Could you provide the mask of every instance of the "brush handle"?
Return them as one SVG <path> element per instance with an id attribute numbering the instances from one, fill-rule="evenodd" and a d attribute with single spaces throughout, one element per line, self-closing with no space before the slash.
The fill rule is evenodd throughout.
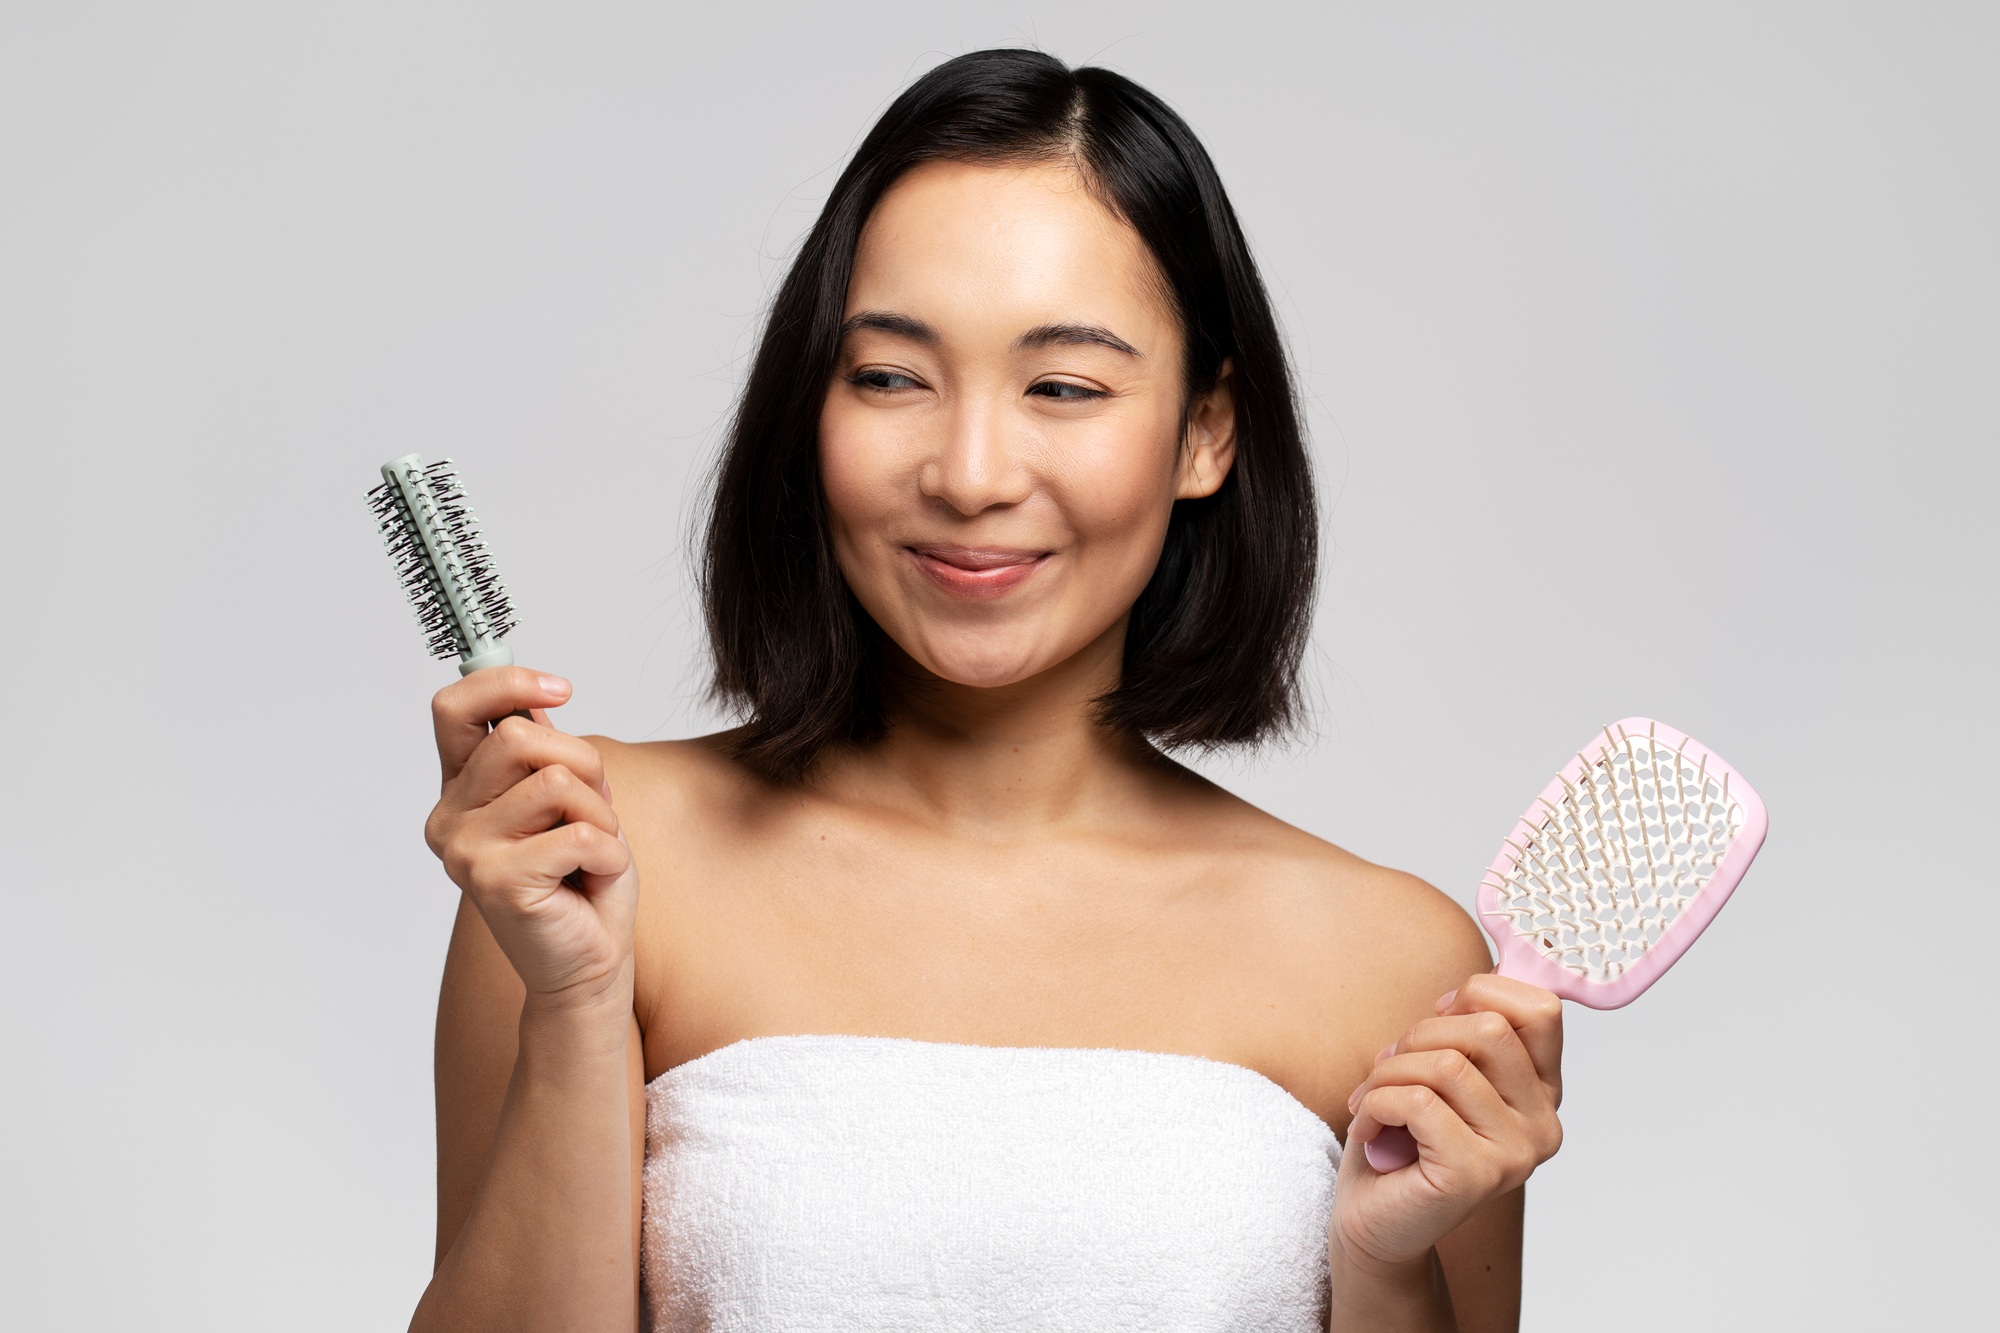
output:
<path id="1" fill-rule="evenodd" d="M 465 655 L 459 664 L 460 675 L 468 675 L 484 667 L 512 665 L 514 661 L 510 648 L 503 643 L 492 643 L 487 645 L 477 652 Z M 577 870 L 563 877 L 562 883 L 581 893 L 582 887 Z M 531 722 L 535 721 L 531 711 L 517 708 L 506 716 L 523 718 Z M 496 726 L 498 718 L 489 723 L 489 733 Z M 560 821 L 555 827 L 560 827 L 568 821 Z"/>
<path id="2" fill-rule="evenodd" d="M 469 675 L 483 667 L 514 665 L 514 658 L 510 648 L 504 643 L 487 641 L 463 655 L 458 665 L 461 675 Z M 516 709 L 515 716 L 529 716 L 524 712 Z"/>
<path id="3" fill-rule="evenodd" d="M 1386 1173 L 1400 1169 L 1417 1161 L 1419 1154 L 1418 1145 L 1408 1130 L 1401 1126 L 1388 1125 L 1383 1127 L 1377 1137 L 1364 1145 L 1367 1162 L 1378 1173 Z"/>

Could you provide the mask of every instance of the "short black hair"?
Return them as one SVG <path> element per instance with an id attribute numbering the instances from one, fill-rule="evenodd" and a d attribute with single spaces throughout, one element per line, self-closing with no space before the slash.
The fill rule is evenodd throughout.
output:
<path id="1" fill-rule="evenodd" d="M 1176 501 L 1157 567 L 1131 611 L 1120 683 L 1097 701 L 1099 721 L 1169 748 L 1210 748 L 1263 740 L 1301 721 L 1298 678 L 1318 564 L 1315 495 L 1291 372 L 1268 297 L 1214 166 L 1191 130 L 1162 100 L 1121 75 L 1096 67 L 1071 68 L 1040 51 L 1007 49 L 973 52 L 938 65 L 897 97 L 848 161 L 775 298 L 715 472 L 698 571 L 713 663 L 712 697 L 742 711 L 747 723 L 733 738 L 733 755 L 774 780 L 799 781 L 829 744 L 870 742 L 885 733 L 882 632 L 853 597 L 835 561 L 819 467 L 817 427 L 838 356 L 847 290 L 858 240 L 874 205 L 905 171 L 928 160 L 1071 162 L 1096 196 L 1139 233 L 1164 274 L 1184 336 L 1184 404 L 1213 388 L 1226 357 L 1232 361 L 1237 456 L 1214 495 Z"/>

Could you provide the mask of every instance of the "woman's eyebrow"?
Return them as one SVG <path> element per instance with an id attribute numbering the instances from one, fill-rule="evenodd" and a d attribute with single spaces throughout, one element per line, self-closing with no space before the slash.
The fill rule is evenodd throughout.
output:
<path id="1" fill-rule="evenodd" d="M 912 316 L 890 311 L 871 310 L 859 312 L 843 321 L 839 332 L 842 338 L 857 330 L 868 329 L 904 337 L 929 346 L 938 346 L 941 342 L 940 336 L 932 326 Z"/>
<path id="2" fill-rule="evenodd" d="M 1044 325 L 1029 330 L 1018 337 L 1013 346 L 1018 351 L 1060 345 L 1100 345 L 1136 358 L 1143 358 L 1137 349 L 1103 326 L 1061 323 Z"/>
<path id="3" fill-rule="evenodd" d="M 1013 348 L 1018 351 L 1061 345 L 1100 345 L 1138 359 L 1143 355 L 1133 346 L 1108 329 L 1097 325 L 1054 322 L 1027 330 L 1014 341 Z M 866 329 L 904 337 L 931 347 L 939 346 L 943 339 L 934 327 L 912 316 L 894 311 L 868 310 L 854 314 L 842 322 L 840 333 L 842 338 L 856 331 Z"/>

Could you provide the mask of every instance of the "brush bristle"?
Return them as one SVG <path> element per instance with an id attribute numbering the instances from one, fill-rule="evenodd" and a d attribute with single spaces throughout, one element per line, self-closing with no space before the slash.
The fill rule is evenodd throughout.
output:
<path id="1" fill-rule="evenodd" d="M 414 512 L 399 488 L 385 481 L 368 492 L 369 504 L 400 583 L 420 624 L 429 654 L 439 658 L 471 655 L 477 641 L 499 639 L 517 626 L 507 590 L 497 576 L 490 553 L 448 458 L 426 465 L 411 475 L 424 499 Z M 457 588 L 465 615 L 459 615 L 446 591 L 447 584 Z M 432 551 L 433 544 L 442 554 L 442 569 Z"/>
<path id="2" fill-rule="evenodd" d="M 1655 945 L 1707 885 L 1745 822 L 1745 810 L 1730 792 L 1726 775 L 1710 771 L 1705 753 L 1693 753 L 1651 736 L 1625 734 L 1607 732 L 1589 756 L 1578 755 L 1580 774 L 1574 782 L 1564 777 L 1560 801 L 1541 800 L 1539 814 L 1521 822 L 1508 842 L 1510 867 L 1487 876 L 1502 915 L 1549 960 L 1590 982 L 1612 982 Z"/>

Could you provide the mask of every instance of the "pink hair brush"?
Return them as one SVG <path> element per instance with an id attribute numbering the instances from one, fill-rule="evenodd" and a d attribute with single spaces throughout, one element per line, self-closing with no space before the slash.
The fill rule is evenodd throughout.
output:
<path id="1" fill-rule="evenodd" d="M 1633 717 L 1606 727 L 1561 770 L 1519 820 L 1484 876 L 1478 895 L 1478 916 L 1498 947 L 1497 973 L 1601 1010 L 1622 1007 L 1638 997 L 1680 958 L 1727 901 L 1762 845 L 1767 825 L 1766 807 L 1751 787 L 1720 757 L 1681 732 L 1649 718 Z M 1407 1129 L 1390 1125 L 1365 1146 L 1367 1161 L 1380 1173 L 1415 1162 L 1418 1147 Z"/>

